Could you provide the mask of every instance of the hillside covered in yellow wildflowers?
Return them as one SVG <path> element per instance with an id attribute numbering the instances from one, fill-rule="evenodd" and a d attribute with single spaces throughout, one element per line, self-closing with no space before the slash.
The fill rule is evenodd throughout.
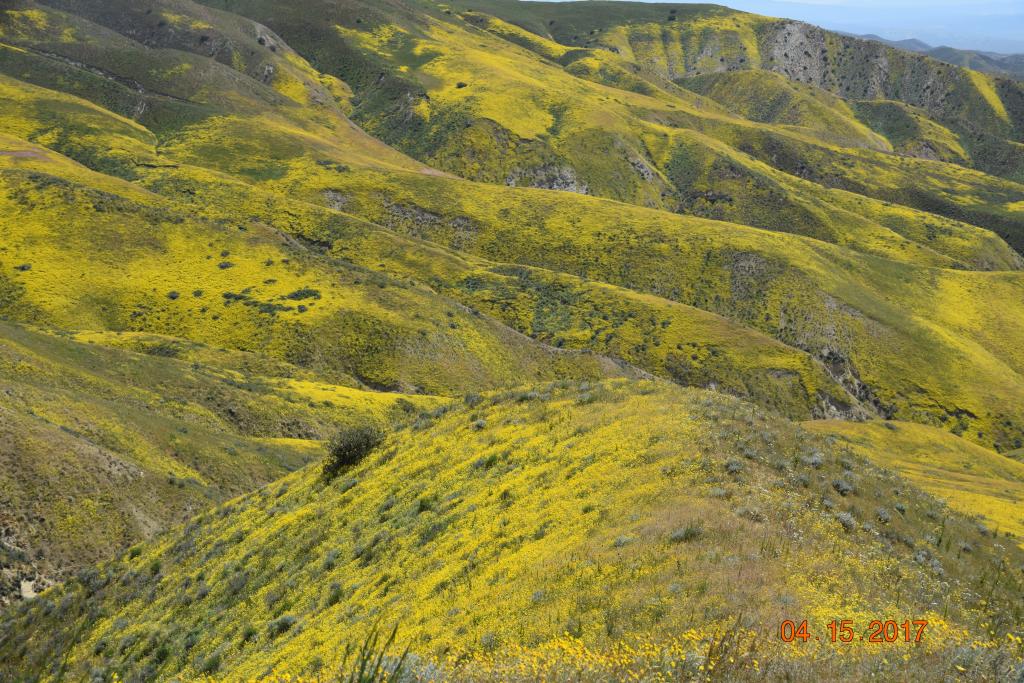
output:
<path id="1" fill-rule="evenodd" d="M 835 614 L 865 622 L 879 613 L 930 620 L 927 642 L 906 662 L 901 644 L 850 644 L 829 667 L 839 677 L 874 669 L 888 678 L 939 670 L 991 628 L 971 658 L 972 671 L 985 674 L 1013 629 L 1022 583 L 1006 562 L 1019 562 L 1024 553 L 849 449 L 729 397 L 652 381 L 618 380 L 604 383 L 559 383 L 477 397 L 445 408 L 390 436 L 365 462 L 328 481 L 312 467 L 192 520 L 186 527 L 73 580 L 52 600 L 25 604 L 13 614 L 9 629 L 37 634 L 22 665 L 33 674 L 54 674 L 53 652 L 67 648 L 62 665 L 69 678 L 83 677 L 99 664 L 102 675 L 125 671 L 142 679 L 163 672 L 222 672 L 232 680 L 277 670 L 311 674 L 333 671 L 341 651 L 382 618 L 397 622 L 410 650 L 454 679 L 502 680 L 507 669 L 530 679 L 530 667 L 590 667 L 606 680 L 623 680 L 631 671 L 650 681 L 658 672 L 700 678 L 698 666 L 720 666 L 725 673 L 804 676 L 815 670 L 807 658 L 833 659 L 833 644 L 782 645 L 774 632 L 788 615 L 803 614 L 820 634 Z M 725 633 L 721 657 L 708 653 L 707 641 Z"/>
<path id="2" fill-rule="evenodd" d="M 0 5 L 0 607 L 0 679 L 18 681 L 377 680 L 483 681 L 528 680 L 1016 680 L 1024 662 L 1024 255 L 1024 85 L 881 44 L 714 5 L 494 0 L 15 0 Z M 866 636 L 870 621 L 929 621 L 922 642 L 830 642 L 828 625 L 848 619 Z M 784 621 L 807 622 L 809 640 L 781 641 Z M 348 679 L 361 657 L 378 662 L 373 675 Z"/>

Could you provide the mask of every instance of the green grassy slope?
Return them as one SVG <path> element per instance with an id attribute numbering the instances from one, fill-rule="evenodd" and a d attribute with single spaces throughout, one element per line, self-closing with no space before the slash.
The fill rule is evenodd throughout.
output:
<path id="1" fill-rule="evenodd" d="M 941 424 L 1002 448 L 1012 447 L 1017 435 L 1014 400 L 990 400 L 991 392 L 1019 392 L 1015 371 L 1006 372 L 1017 352 L 1004 333 L 984 333 L 986 326 L 1007 324 L 997 312 L 962 307 L 980 287 L 1006 290 L 1009 303 L 1020 280 L 1016 274 L 989 274 L 914 268 L 880 260 L 862 260 L 847 252 L 829 250 L 820 243 L 710 222 L 679 219 L 662 213 L 562 194 L 493 188 L 423 175 L 400 177 L 356 171 L 340 174 L 307 165 L 285 178 L 266 184 L 293 197 L 342 207 L 345 212 L 418 237 L 424 237 L 498 261 L 539 266 L 631 288 L 713 311 L 761 330 L 833 364 L 836 376 L 844 378 L 851 390 L 888 413 Z M 344 246 L 365 229 L 362 223 L 307 227 L 319 242 Z M 969 363 L 987 378 L 983 386 L 959 373 L 934 373 L 936 358 L 953 365 Z M 216 188 L 193 185 L 188 189 L 220 207 L 233 200 Z M 351 244 L 340 254 L 373 267 L 388 263 Z M 752 286 L 775 295 L 777 299 L 753 296 Z M 922 319 L 910 320 L 900 310 L 916 310 Z M 794 290 L 807 295 L 795 300 Z M 839 321 L 842 333 L 831 327 Z"/>
<path id="2" fill-rule="evenodd" d="M 879 465 L 896 469 L 925 490 L 949 502 L 952 507 L 965 514 L 979 516 L 990 529 L 1008 531 L 1017 537 L 1024 538 L 1024 520 L 1020 506 L 1024 499 L 1024 465 L 1012 459 L 992 452 L 942 431 L 916 424 L 891 422 L 868 422 L 857 424 L 835 421 L 805 423 L 806 428 L 817 433 L 834 435 Z"/>
<path id="3" fill-rule="evenodd" d="M 842 147 L 871 146 L 885 148 L 872 138 L 849 104 L 837 96 L 811 86 L 793 82 L 778 74 L 751 70 L 738 71 L 724 71 L 682 79 L 681 84 L 687 89 L 707 96 L 744 118 L 754 121 L 810 129 L 824 140 L 831 140 Z"/>
<path id="4" fill-rule="evenodd" d="M 17 78 L 85 97 L 120 115 L 137 120 L 153 132 L 152 140 L 164 140 L 189 125 L 222 116 L 237 122 L 267 116 L 274 127 L 301 125 L 307 135 L 321 138 L 321 145 L 342 144 L 348 158 L 372 160 L 374 164 L 416 169 L 418 164 L 373 140 L 347 123 L 344 115 L 349 95 L 348 86 L 313 70 L 268 30 L 238 17 L 217 13 L 190 3 L 182 15 L 172 3 L 147 5 L 132 3 L 28 4 L 24 10 L 6 10 L 2 24 L 4 70 Z M 78 12 L 74 14 L 60 11 L 60 7 Z"/>
<path id="5" fill-rule="evenodd" d="M 12 81 L 8 90 L 10 102 L 13 106 L 8 110 L 8 120 L 14 130 L 29 138 L 34 138 L 42 131 L 52 131 L 56 122 L 61 134 L 66 139 L 73 130 L 76 143 L 75 149 L 61 148 L 77 156 L 80 160 L 100 169 L 115 167 L 133 167 L 129 174 L 133 177 L 146 172 L 149 176 L 144 178 L 153 189 L 166 193 L 174 193 L 179 199 L 195 193 L 194 189 L 181 187 L 181 183 L 200 181 L 208 184 L 212 179 L 207 175 L 200 175 L 197 169 L 178 168 L 176 164 L 168 161 L 159 161 L 153 158 L 153 148 L 149 147 L 155 139 L 144 129 L 133 127 L 130 123 L 112 119 L 108 122 L 90 124 L 85 128 L 85 113 L 95 118 L 101 116 L 98 112 L 86 106 L 80 101 L 54 95 L 51 91 L 35 90 L 26 87 L 22 93 Z M 230 150 L 218 149 L 211 146 L 197 148 L 200 126 L 209 135 L 220 135 L 241 130 L 237 123 L 217 117 L 205 120 L 202 124 L 192 124 L 188 127 L 189 143 L 187 147 L 175 145 L 173 140 L 162 144 L 160 150 L 163 154 L 173 150 L 174 155 L 199 162 L 206 161 L 206 155 L 213 155 L 213 163 L 223 164 L 225 169 L 243 177 L 247 176 L 246 168 L 238 158 L 252 150 L 245 146 L 246 139 L 238 134 L 231 138 L 236 144 Z M 151 317 L 135 310 L 128 325 L 132 329 L 144 329 L 173 332 L 223 344 L 238 344 L 238 338 L 226 341 L 205 329 L 211 325 L 210 319 L 202 322 L 203 329 L 182 330 L 180 325 L 189 323 L 189 312 L 181 313 L 182 321 L 176 321 L 179 327 L 171 330 L 164 320 L 154 324 L 153 318 L 163 318 L 159 315 Z M 114 132 L 123 129 L 122 137 L 131 141 L 131 151 L 118 155 L 126 159 L 121 165 L 110 149 L 116 150 L 125 145 L 110 145 L 110 140 L 97 135 L 96 131 L 106 123 L 109 131 L 112 124 Z M 291 154 L 306 151 L 311 142 L 308 137 L 296 142 L 293 130 L 281 131 L 282 147 L 292 147 Z M 315 237 L 316 230 L 307 223 L 296 221 L 294 216 L 288 216 L 290 229 L 301 230 L 303 234 Z M 22 166 L 30 165 L 37 160 L 25 155 L 33 152 L 22 150 L 11 164 Z M 271 314 L 276 314 L 274 303 L 243 298 L 243 303 L 256 303 L 261 311 L 269 307 Z M 237 213 L 228 211 L 217 214 L 217 219 L 225 222 L 235 219 Z M 281 224 L 283 217 L 278 213 L 266 219 L 273 224 Z M 337 163 L 322 160 L 331 174 L 339 167 Z M 237 320 L 230 320 L 224 326 L 234 330 L 238 327 Z M 375 372 L 380 372 L 380 360 L 375 358 L 373 362 Z M 215 327 L 222 316 L 214 314 L 212 323 Z M 32 203 L 28 208 L 32 212 L 39 212 L 39 207 Z M 169 288 L 167 293 L 181 293 L 180 288 Z M 37 113 L 44 109 L 47 115 L 44 121 Z M 238 272 L 233 266 L 226 275 L 233 276 Z M 365 159 L 358 156 L 354 157 L 356 163 L 365 163 Z M 54 121 L 54 113 L 67 111 Z M 86 183 L 99 181 L 86 175 Z M 328 217 L 330 222 L 338 223 L 338 217 Z M 55 275 L 61 268 L 54 267 L 50 269 Z M 117 321 L 114 326 L 121 327 L 126 323 Z M 272 164 L 260 159 L 265 167 Z M 415 164 L 410 162 L 407 167 L 416 168 Z M 817 400 L 811 391 L 811 402 Z M 734 384 L 737 378 L 733 377 L 728 380 Z M 285 349 L 285 355 L 291 353 L 291 349 Z M 41 272 L 37 263 L 35 273 Z M 343 153 L 348 154 L 349 150 L 347 145 Z M 185 287 L 183 291 L 187 294 L 190 287 Z M 323 143 L 316 150 L 322 152 Z M 248 347 L 252 347 L 254 342 L 248 341 Z M 219 144 L 223 138 L 214 138 Z M 237 183 L 231 189 L 237 192 Z M 76 307 L 76 316 L 82 314 Z M 98 99 L 95 93 L 91 93 L 94 99 Z M 26 226 L 19 226 L 23 231 Z"/>
<path id="6" fill-rule="evenodd" d="M 749 400 L 794 419 L 802 415 L 856 417 L 868 414 L 815 358 L 723 317 L 664 298 L 533 267 L 498 264 L 441 248 L 434 243 L 401 238 L 386 230 L 351 231 L 333 244 L 331 251 L 353 261 L 386 263 L 387 271 L 427 282 L 444 293 L 501 320 L 523 333 L 560 348 L 590 349 L 619 359 L 686 386 L 711 387 Z"/>
<path id="7" fill-rule="evenodd" d="M 319 441 L 333 433 L 339 424 L 390 423 L 420 409 L 439 405 L 439 399 L 373 393 L 296 378 L 272 378 L 174 358 L 174 345 L 166 340 L 151 356 L 80 342 L 0 322 L 0 462 L 0 520 L 5 530 L 0 542 L 4 571 L 0 602 L 20 596 L 22 580 L 37 591 L 173 525 L 208 506 L 264 484 L 319 457 Z"/>
<path id="8" fill-rule="evenodd" d="M 159 157 L 160 134 L 86 100 L 2 76 L 3 124 L 0 180 L 5 216 L 0 222 L 0 316 L 77 332 L 78 339 L 179 360 L 135 361 L 132 353 L 91 358 L 70 345 L 46 372 L 27 378 L 24 363 L 42 363 L 46 337 L 16 343 L 18 327 L 3 330 L 15 361 L 3 380 L 12 384 L 5 431 L 3 599 L 37 590 L 215 502 L 270 480 L 314 457 L 314 443 L 347 422 L 396 402 L 398 395 L 361 393 L 357 387 L 452 393 L 503 385 L 530 377 L 603 377 L 624 372 L 611 361 L 545 347 L 424 288 L 317 255 L 279 229 L 245 213 L 210 218 L 131 183 L 148 171 L 158 178 L 177 165 Z M 423 167 L 366 136 L 336 112 L 323 114 L 339 133 L 309 135 L 310 110 L 285 104 L 261 85 L 205 63 L 206 72 L 190 86 L 179 78 L 143 71 L 177 96 L 159 95 L 128 113 L 154 112 L 169 100 L 194 112 L 212 92 L 251 116 L 262 114 L 293 135 L 302 125 L 303 142 L 351 161 L 418 170 Z M 114 63 L 126 69 L 143 50 L 70 16 L 27 13 L 1 25 L 9 36 L 12 25 L 44 35 L 89 30 L 96 52 L 81 55 L 100 64 L 120 48 L 131 54 Z M 107 71 L 79 64 L 54 77 L 54 83 L 116 108 L 101 96 L 118 83 Z M 163 135 L 202 120 L 225 126 L 227 109 L 222 100 L 194 119 L 143 118 Z M 96 381 L 93 366 L 138 363 L 133 373 Z M 31 69 L 28 76 L 46 75 L 37 55 L 23 55 Z M 167 374 L 184 371 L 191 382 L 168 383 Z M 234 95 L 259 94 L 239 105 Z M 60 389 L 47 382 L 66 375 Z M 102 401 L 89 394 L 102 387 Z"/>
<path id="9" fill-rule="evenodd" d="M 936 59 L 960 66 L 999 76 L 1014 78 L 1018 80 L 1024 79 L 1024 55 L 1017 54 L 1005 55 L 969 50 L 964 50 L 947 47 L 937 47 L 927 51 L 928 55 Z"/>
<path id="10" fill-rule="evenodd" d="M 392 436 L 360 466 L 325 484 L 313 467 L 198 518 L 184 529 L 133 552 L 8 615 L 0 645 L 6 670 L 46 680 L 118 673 L 128 681 L 212 673 L 225 678 L 260 676 L 272 670 L 309 674 L 331 672 L 344 643 L 358 638 L 375 620 L 399 621 L 416 663 L 464 680 L 529 680 L 530 667 L 589 667 L 596 681 L 681 669 L 672 676 L 699 676 L 702 664 L 728 679 L 809 674 L 820 656 L 838 678 L 928 676 L 986 676 L 1006 671 L 971 640 L 998 643 L 1020 605 L 1020 578 L 998 567 L 1020 562 L 1021 553 L 909 484 L 854 455 L 730 399 L 653 383 L 620 382 L 587 386 L 557 385 L 490 396 Z M 774 638 L 780 619 L 806 615 L 817 633 L 838 614 L 861 622 L 881 613 L 931 619 L 927 643 L 908 664 L 898 646 L 850 645 L 838 661 L 827 646 L 782 647 Z M 739 614 L 742 645 L 709 654 L 707 643 L 717 629 L 734 625 Z M 616 642 L 634 643 L 639 649 L 611 656 Z M 537 647 L 559 638 L 566 647 Z M 30 648 L 19 635 L 34 634 Z"/>
<path id="11" fill-rule="evenodd" d="M 741 220 L 763 227 L 804 231 L 817 237 L 856 228 L 858 221 L 845 213 L 856 209 L 835 196 L 809 216 L 801 192 L 764 177 L 763 171 L 734 160 L 707 177 L 674 171 L 671 161 L 696 144 L 702 157 L 717 153 L 676 129 L 698 130 L 788 175 L 994 229 L 1020 249 L 1021 216 L 1005 207 L 1023 186 L 946 164 L 924 164 L 888 153 L 892 145 L 842 108 L 818 106 L 813 126 L 769 125 L 730 115 L 715 103 L 678 87 L 675 81 L 701 72 L 675 62 L 687 56 L 723 54 L 734 48 L 745 62 L 714 59 L 714 72 L 768 65 L 770 46 L 759 47 L 762 31 L 777 30 L 771 20 L 717 9 L 706 16 L 699 9 L 687 9 L 670 22 L 665 6 L 639 10 L 630 6 L 616 7 L 605 26 L 594 19 L 584 41 L 563 15 L 581 10 L 551 4 L 485 3 L 477 6 L 507 19 L 499 23 L 476 12 L 442 12 L 430 2 L 372 8 L 353 0 L 319 0 L 314 20 L 270 2 L 247 1 L 212 3 L 249 15 L 274 27 L 315 65 L 351 83 L 358 97 L 352 116 L 370 131 L 421 160 L 471 179 L 581 191 L 644 205 L 695 213 L 709 210 L 704 203 L 751 203 Z M 1012 158 L 1019 150 L 1021 103 L 1014 87 L 947 66 L 950 74 L 934 74 L 948 91 L 935 96 L 949 110 L 964 144 L 982 149 L 985 162 Z M 513 25 L 535 25 L 525 17 L 550 13 L 553 26 L 528 40 Z M 814 102 L 836 102 L 836 96 L 814 90 Z M 887 88 L 865 98 L 896 97 Z M 649 12 L 660 14 L 660 22 L 646 23 Z M 586 12 L 602 15 L 591 2 Z M 734 89 L 739 102 L 745 90 Z M 895 229 L 882 219 L 879 227 Z M 595 158 L 595 148 L 608 151 Z"/>
<path id="12" fill-rule="evenodd" d="M 1022 281 L 1018 273 L 988 273 L 920 268 L 860 255 L 808 239 L 710 221 L 701 221 L 594 199 L 547 192 L 489 188 L 468 183 L 441 182 L 423 175 L 394 184 L 380 175 L 351 174 L 319 186 L 308 174 L 292 190 L 313 200 L 328 187 L 346 198 L 348 210 L 393 229 L 469 251 L 494 261 L 542 267 L 643 292 L 715 312 L 816 355 L 856 393 L 884 413 L 942 425 L 1004 449 L 1013 447 L 1019 427 L 1012 401 L 991 401 L 992 392 L 1018 393 L 1019 352 L 1014 344 L 1017 315 L 974 304 L 974 293 L 986 291 L 1012 308 Z M 377 194 L 386 186 L 391 198 L 382 204 Z M 964 374 L 964 363 L 980 374 Z"/>
<path id="13" fill-rule="evenodd" d="M 542 377 L 558 372 L 557 367 L 591 376 L 614 371 L 609 363 L 544 348 L 489 320 L 478 320 L 470 311 L 421 288 L 334 263 L 293 244 L 276 228 L 242 217 L 230 222 L 213 222 L 131 184 L 87 171 L 48 151 L 11 141 L 16 153 L 0 158 L 6 169 L 1 180 L 7 214 L 0 228 L 4 234 L 3 272 L 12 294 L 8 307 L 20 318 L 65 328 L 154 332 L 244 351 L 256 351 L 311 369 L 332 380 L 353 376 L 369 386 L 442 393 L 500 384 L 532 373 Z"/>
<path id="14" fill-rule="evenodd" d="M 612 3 L 590 3 L 586 9 L 552 3 L 519 4 L 502 0 L 483 0 L 472 5 L 515 22 L 562 43 L 594 49 L 610 48 L 634 60 L 643 71 L 660 78 L 762 68 L 850 99 L 891 99 L 923 108 L 939 121 L 954 126 L 979 151 L 975 164 L 1000 172 L 1020 175 L 1020 160 L 1006 167 L 1004 153 L 1014 148 L 1013 141 L 1020 142 L 1024 112 L 1020 108 L 1021 83 L 973 72 L 871 41 L 835 34 L 803 23 L 767 18 L 729 10 L 723 7 L 661 4 L 641 7 Z"/>
<path id="15" fill-rule="evenodd" d="M 761 176 L 781 183 L 809 215 L 825 206 L 833 214 L 845 203 L 846 227 L 835 227 L 831 238 L 848 243 L 849 250 L 832 250 L 820 241 L 796 239 L 565 194 L 533 193 L 455 181 L 420 171 L 415 163 L 372 165 L 371 153 L 358 146 L 352 157 L 336 137 L 311 137 L 275 113 L 259 114 L 261 143 L 254 146 L 247 124 L 237 116 L 218 116 L 190 124 L 141 156 L 159 151 L 159 162 L 136 167 L 140 184 L 221 223 L 250 215 L 276 230 L 300 235 L 323 249 L 363 228 L 351 216 L 499 261 L 542 267 L 629 288 L 724 315 L 825 361 L 849 391 L 882 413 L 945 426 L 987 445 L 1015 449 L 1021 424 L 1017 349 L 998 327 L 1007 324 L 994 310 L 973 310 L 970 291 L 996 291 L 1010 306 L 1019 299 L 1017 274 L 991 275 L 903 266 L 893 260 L 861 259 L 858 253 L 870 247 L 890 257 L 924 265 L 955 265 L 935 250 L 1005 268 L 1019 258 L 989 233 L 825 188 L 760 165 Z M 285 358 L 311 358 L 319 370 L 355 374 L 374 385 L 432 390 L 466 387 L 465 373 L 477 378 L 495 372 L 494 344 L 439 377 L 418 359 L 396 362 L 364 349 L 345 348 L 341 358 L 310 353 L 309 339 L 352 313 L 338 314 L 295 343 L 290 320 L 310 314 L 287 311 L 268 317 L 257 311 L 309 285 L 301 281 L 262 285 L 266 277 L 234 268 L 221 272 L 217 248 L 194 258 L 200 260 L 187 292 L 207 278 L 244 278 L 235 289 L 213 286 L 222 295 L 252 296 L 251 306 L 227 306 L 232 316 L 221 320 L 188 318 L 173 322 L 187 332 L 170 330 L 161 315 L 141 318 L 132 329 L 201 336 L 217 345 L 253 344 L 251 329 L 262 329 L 270 347 Z M 727 163 L 761 164 L 733 148 L 687 129 L 679 132 Z M 12 110 L 27 136 L 47 127 L 26 109 Z M 187 309 L 198 314 L 207 304 L 159 299 L 161 310 Z M 99 144 L 78 156 L 100 168 L 109 154 Z M 735 376 L 718 379 L 696 372 L 698 385 L 713 381 L 722 386 L 751 384 Z M 340 211 L 340 215 L 288 202 L 294 198 Z M 889 223 L 913 239 L 887 229 L 880 234 L 870 222 Z M 367 269 L 387 268 L 387 260 L 365 259 Z M 343 305 L 365 311 L 365 295 Z M 1001 184 L 961 168 L 964 177 Z M 405 323 L 385 343 L 407 336 Z M 661 361 L 643 362 L 650 370 L 666 370 Z M 972 370 L 935 373 L 935 366 Z M 238 315 L 257 318 L 239 326 Z M 837 162 L 822 154 L 821 167 Z"/>
<path id="16" fill-rule="evenodd" d="M 859 117 L 875 130 L 890 140 L 896 150 L 907 155 L 963 164 L 967 159 L 967 154 L 957 137 L 953 132 L 928 118 L 918 109 L 902 103 L 887 100 L 857 102 L 855 106 Z"/>
<path id="17" fill-rule="evenodd" d="M 777 368 L 780 347 L 776 345 L 777 350 L 768 353 L 766 370 L 756 379 L 746 365 L 761 366 L 763 360 L 753 353 L 743 352 L 745 359 L 739 368 L 729 368 L 730 362 L 718 362 L 714 369 L 698 367 L 707 362 L 696 359 L 673 363 L 673 375 L 682 382 L 702 384 L 715 383 L 745 395 L 751 395 L 787 411 L 796 418 L 820 411 L 819 404 L 848 405 L 852 400 L 829 379 L 825 378 L 823 371 L 806 360 L 786 361 Z M 175 168 L 168 162 L 162 162 L 146 181 L 152 188 L 165 193 L 172 192 L 179 198 L 190 200 L 196 210 L 209 211 L 202 203 L 194 200 L 195 192 L 200 191 L 194 184 L 200 180 L 205 186 L 215 179 L 194 170 Z M 298 220 L 295 212 L 304 209 L 291 206 L 283 216 L 281 211 L 261 217 L 271 224 L 280 225 L 287 221 L 289 227 L 312 239 L 322 239 L 322 231 L 315 224 L 338 225 L 338 217 L 311 216 L 308 211 Z M 245 175 L 244 167 L 240 168 L 234 160 L 248 152 L 248 148 L 236 149 L 246 141 L 235 136 L 222 141 L 234 140 L 234 145 L 216 150 L 215 162 L 224 164 L 225 169 Z M 643 366 L 656 371 L 664 371 L 664 362 L 660 359 L 649 360 L 632 349 L 622 349 L 617 342 L 609 348 L 618 356 L 640 361 Z M 722 338 L 708 325 L 704 325 L 704 331 L 694 340 L 694 329 L 686 329 L 681 332 L 688 337 L 687 342 L 699 348 L 706 345 L 703 338 L 706 333 Z M 796 396 L 789 396 L 794 367 L 799 372 L 803 386 Z M 216 215 L 217 220 L 230 220 L 237 214 L 233 207 Z M 23 123 L 32 119 L 24 112 L 12 112 L 11 118 Z M 202 162 L 203 156 L 190 147 L 186 153 L 193 161 Z M 149 329 L 147 321 L 139 319 L 133 324 L 133 328 Z M 219 195 L 211 204 L 222 206 L 227 198 Z M 98 144 L 88 153 L 98 155 L 103 153 Z M 222 125 L 216 120 L 203 124 L 208 127 Z M 243 191 L 235 183 L 230 188 L 231 192 Z M 380 265 L 367 260 L 366 265 L 372 268 Z M 249 211 L 253 210 L 254 201 L 247 201 Z M 171 145 L 164 145 L 160 151 L 173 149 Z M 335 169 L 327 168 L 328 175 L 334 175 Z M 197 130 L 194 126 L 189 132 L 194 136 Z M 520 325 L 523 331 L 534 332 Z M 260 203 L 270 201 L 261 197 Z M 783 377 L 774 377 L 780 371 Z M 201 332 L 190 332 L 194 336 Z M 189 187 L 181 187 L 187 182 Z"/>

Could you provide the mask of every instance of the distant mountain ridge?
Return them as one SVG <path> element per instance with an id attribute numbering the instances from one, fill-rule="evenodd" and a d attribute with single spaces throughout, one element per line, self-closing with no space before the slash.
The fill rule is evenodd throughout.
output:
<path id="1" fill-rule="evenodd" d="M 976 50 L 967 50 L 944 46 L 934 47 L 918 39 L 890 40 L 874 34 L 855 35 L 862 39 L 876 41 L 900 49 L 925 55 L 955 65 L 991 74 L 1020 80 L 1024 79 L 1024 54 L 1007 54 Z"/>

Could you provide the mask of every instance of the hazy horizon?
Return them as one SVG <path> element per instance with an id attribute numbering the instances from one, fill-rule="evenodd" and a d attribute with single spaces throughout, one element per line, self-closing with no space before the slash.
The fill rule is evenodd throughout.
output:
<path id="1" fill-rule="evenodd" d="M 719 0 L 715 3 L 745 11 L 806 21 L 829 29 L 858 34 L 874 34 L 890 40 L 919 39 L 934 47 L 943 46 L 993 52 L 1024 53 L 1024 2 L 1020 0 L 975 0 L 968 2 L 961 0 Z"/>

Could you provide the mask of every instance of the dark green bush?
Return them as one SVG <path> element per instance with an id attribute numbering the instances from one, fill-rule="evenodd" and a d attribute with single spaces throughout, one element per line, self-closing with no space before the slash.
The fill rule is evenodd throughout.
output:
<path id="1" fill-rule="evenodd" d="M 293 615 L 284 615 L 268 623 L 268 632 L 271 638 L 274 638 L 290 630 L 295 624 L 297 620 Z"/>
<path id="2" fill-rule="evenodd" d="M 359 463 L 368 455 L 383 441 L 384 435 L 378 428 L 370 426 L 361 426 L 339 431 L 329 441 L 327 445 L 328 454 L 323 467 L 323 477 L 329 481 L 342 471 Z"/>

